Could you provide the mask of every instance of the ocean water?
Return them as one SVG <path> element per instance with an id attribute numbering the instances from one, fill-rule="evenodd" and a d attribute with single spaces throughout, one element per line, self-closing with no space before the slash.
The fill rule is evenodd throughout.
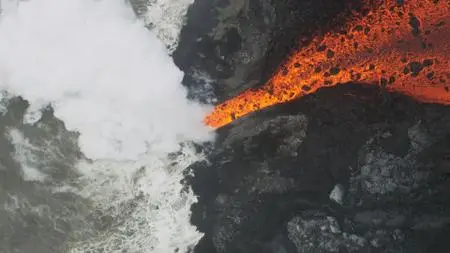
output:
<path id="1" fill-rule="evenodd" d="M 191 191 L 180 184 L 183 169 L 193 162 L 203 158 L 202 154 L 196 153 L 191 143 L 199 143 L 213 140 L 214 136 L 201 120 L 211 107 L 186 99 L 187 92 L 181 84 L 183 74 L 173 63 L 170 54 L 177 41 L 187 8 L 193 1 L 150 0 L 146 19 L 138 19 L 127 2 L 122 0 L 2 0 L 0 22 L 0 253 L 106 252 L 111 253 L 188 252 L 202 236 L 190 222 L 190 206 L 197 200 Z"/>

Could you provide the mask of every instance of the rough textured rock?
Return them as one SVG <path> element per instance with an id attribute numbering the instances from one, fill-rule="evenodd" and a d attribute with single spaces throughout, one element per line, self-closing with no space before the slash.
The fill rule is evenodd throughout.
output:
<path id="1" fill-rule="evenodd" d="M 195 249 L 196 253 L 289 253 L 370 252 L 447 253 L 449 248 L 450 214 L 450 107 L 418 103 L 405 96 L 389 93 L 376 87 L 347 84 L 321 90 L 301 99 L 254 113 L 218 130 L 218 141 L 207 149 L 209 160 L 196 163 L 186 170 L 186 185 L 191 186 L 200 199 L 192 208 L 192 221 L 205 235 Z M 338 27 L 340 22 L 344 22 L 350 10 L 365 12 L 359 4 L 363 1 L 326 0 L 196 0 L 189 10 L 187 23 L 180 34 L 180 44 L 173 56 L 177 65 L 186 72 L 184 84 L 189 87 L 191 96 L 209 101 L 213 97 L 221 101 L 236 95 L 245 89 L 263 84 L 291 51 L 308 43 L 313 36 Z"/>
<path id="2" fill-rule="evenodd" d="M 447 239 L 450 228 L 450 179 L 448 154 L 450 150 L 450 108 L 441 105 L 421 104 L 401 95 L 388 93 L 375 87 L 348 84 L 320 90 L 316 93 L 290 103 L 279 105 L 254 113 L 218 130 L 219 137 L 207 160 L 193 165 L 189 168 L 186 181 L 199 197 L 199 202 L 193 206 L 192 222 L 206 235 L 196 248 L 196 252 L 245 253 L 258 252 L 327 252 L 448 252 L 450 245 Z M 343 191 L 342 206 L 329 198 L 330 193 L 337 183 Z"/>
<path id="3" fill-rule="evenodd" d="M 189 10 L 187 17 L 187 23 L 181 32 L 179 46 L 174 53 L 175 62 L 186 74 L 184 84 L 190 87 L 191 95 L 205 99 L 213 93 L 221 101 L 236 95 L 246 89 L 262 84 L 270 77 L 272 73 L 292 50 L 307 43 L 313 35 L 330 29 L 331 23 L 335 24 L 345 19 L 348 10 L 359 10 L 361 1 L 357 0 L 215 0 L 196 0 Z"/>

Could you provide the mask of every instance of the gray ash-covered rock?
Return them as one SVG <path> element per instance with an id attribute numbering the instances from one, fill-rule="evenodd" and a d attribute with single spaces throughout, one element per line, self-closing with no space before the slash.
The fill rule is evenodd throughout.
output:
<path id="1" fill-rule="evenodd" d="M 340 249 L 346 249 L 351 252 L 356 252 L 364 248 L 368 243 L 366 239 L 357 235 L 343 232 L 342 231 L 339 224 L 335 218 L 319 211 L 314 210 L 302 212 L 297 215 L 287 223 L 287 229 L 289 238 L 295 245 L 298 252 L 339 252 Z"/>
<path id="2" fill-rule="evenodd" d="M 449 236 L 450 226 L 450 174 L 449 170 L 450 136 L 450 108 L 442 105 L 419 103 L 405 96 L 384 91 L 375 87 L 348 84 L 320 90 L 316 93 L 288 103 L 276 106 L 254 113 L 218 130 L 218 139 L 208 156 L 208 160 L 194 164 L 188 170 L 186 182 L 200 198 L 193 207 L 192 221 L 205 235 L 195 250 L 199 253 L 208 252 L 232 253 L 273 252 L 297 253 L 304 252 L 400 252 L 417 253 L 426 252 L 447 253 L 450 248 Z M 340 205 L 329 195 L 337 185 L 341 193 L 332 193 L 343 198 Z"/>
<path id="3" fill-rule="evenodd" d="M 246 89 L 260 85 L 266 81 L 290 52 L 309 42 L 314 35 L 326 31 L 345 19 L 349 10 L 361 11 L 361 0 L 196 0 L 188 11 L 186 24 L 181 31 L 179 45 L 173 55 L 175 63 L 186 73 L 184 84 L 188 86 L 192 96 L 203 100 L 202 96 L 210 96 L 212 91 L 220 102 L 234 96 Z M 205 77 L 210 82 L 205 82 Z"/>

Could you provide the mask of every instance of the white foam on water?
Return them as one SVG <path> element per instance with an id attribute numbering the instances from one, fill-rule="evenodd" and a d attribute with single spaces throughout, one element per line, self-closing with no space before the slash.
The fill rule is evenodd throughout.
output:
<path id="1" fill-rule="evenodd" d="M 83 179 L 87 183 L 81 192 L 82 195 L 93 200 L 97 204 L 96 208 L 113 218 L 115 222 L 108 230 L 93 237 L 91 241 L 84 241 L 76 243 L 71 247 L 70 253 L 100 252 L 117 253 L 127 252 L 132 253 L 146 253 L 189 252 L 202 236 L 190 222 L 190 206 L 197 201 L 191 190 L 185 191 L 180 181 L 183 177 L 182 170 L 191 163 L 200 158 L 193 153 L 191 148 L 186 147 L 176 159 L 162 159 L 149 156 L 137 162 L 112 163 L 108 161 L 99 162 L 92 166 L 92 164 L 81 164 L 80 169 L 83 173 Z M 120 179 L 116 176 L 120 174 Z"/>
<path id="2" fill-rule="evenodd" d="M 6 136 L 14 147 L 14 151 L 13 156 L 16 161 L 21 165 L 23 179 L 27 181 L 35 181 L 44 182 L 47 177 L 48 176 L 37 168 L 42 160 L 41 158 L 36 155 L 39 151 L 39 149 L 30 143 L 28 139 L 17 129 L 11 129 Z"/>
<path id="3" fill-rule="evenodd" d="M 54 191 L 73 191 L 82 196 L 92 200 L 93 209 L 106 216 L 111 217 L 113 222 L 103 230 L 91 232 L 95 234 L 90 240 L 77 241 L 75 234 L 67 252 L 150 253 L 186 252 L 196 244 L 201 235 L 189 222 L 190 206 L 197 200 L 192 192 L 183 188 L 180 182 L 184 168 L 201 157 L 195 154 L 189 146 L 185 146 L 176 158 L 168 158 L 166 153 L 178 150 L 182 142 L 212 140 L 212 135 L 201 121 L 209 108 L 186 99 L 186 91 L 181 85 L 183 74 L 173 63 L 163 42 L 146 29 L 123 0 L 36 0 L 22 1 L 0 0 L 3 8 L 0 23 L 0 88 L 25 99 L 31 104 L 24 119 L 26 123 L 34 124 L 40 120 L 42 108 L 52 104 L 56 118 L 63 120 L 68 130 L 80 132 L 79 144 L 84 154 L 93 160 L 80 162 L 76 169 L 80 176 L 66 187 L 59 185 Z M 23 167 L 29 165 L 35 154 L 42 153 L 19 133 L 13 131 L 11 141 L 15 145 L 16 159 Z M 181 24 L 183 17 L 175 17 L 184 12 L 174 11 L 160 16 L 169 22 Z M 180 26 L 167 24 L 167 27 L 177 27 L 169 32 L 171 40 L 176 40 L 175 32 Z M 171 4 L 179 8 L 180 1 L 168 1 L 164 7 L 169 9 Z M 36 159 L 46 159 L 44 154 Z M 32 177 L 28 170 L 25 176 Z M 36 180 L 45 180 L 35 175 Z"/>
<path id="4" fill-rule="evenodd" d="M 185 17 L 189 6 L 195 1 L 193 0 L 148 0 L 148 6 L 146 11 L 141 17 L 151 30 L 155 32 L 160 39 L 167 45 L 169 52 L 173 52 L 178 45 L 178 37 L 182 27 L 185 23 L 185 19 L 179 17 Z"/>
<path id="5" fill-rule="evenodd" d="M 203 117 L 209 108 L 186 100 L 186 91 L 181 85 L 183 74 L 174 64 L 168 54 L 164 44 L 145 28 L 135 17 L 130 7 L 121 0 L 98 1 L 90 0 L 33 0 L 21 2 L 16 9 L 10 8 L 3 13 L 0 25 L 0 88 L 22 96 L 29 101 L 31 105 L 26 120 L 32 124 L 40 118 L 39 110 L 50 103 L 54 107 L 56 116 L 64 121 L 68 129 L 81 132 L 80 144 L 87 157 L 95 159 L 107 158 L 124 159 L 134 159 L 147 152 L 166 152 L 174 150 L 180 142 L 188 140 L 202 141 L 211 137 L 202 122 Z"/>
<path id="6" fill-rule="evenodd" d="M 8 92 L 4 90 L 0 90 L 0 116 L 4 115 L 7 111 L 8 106 L 9 102 L 12 97 L 11 96 Z"/>

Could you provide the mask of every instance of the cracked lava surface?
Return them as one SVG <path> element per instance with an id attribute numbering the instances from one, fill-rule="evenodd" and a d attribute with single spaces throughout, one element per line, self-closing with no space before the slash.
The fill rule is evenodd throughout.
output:
<path id="1" fill-rule="evenodd" d="M 355 82 L 379 85 L 389 90 L 402 93 L 424 102 L 450 104 L 450 1 L 434 0 L 406 0 L 401 4 L 393 0 L 371 1 L 367 0 L 365 5 L 372 6 L 364 16 L 355 12 L 352 19 L 339 31 L 328 32 L 321 36 L 316 36 L 309 45 L 294 52 L 278 69 L 267 83 L 259 89 L 250 89 L 235 97 L 218 105 L 204 120 L 205 124 L 215 128 L 223 126 L 244 115 L 272 105 L 286 102 L 313 92 L 322 87 L 330 87 L 340 83 Z"/>

